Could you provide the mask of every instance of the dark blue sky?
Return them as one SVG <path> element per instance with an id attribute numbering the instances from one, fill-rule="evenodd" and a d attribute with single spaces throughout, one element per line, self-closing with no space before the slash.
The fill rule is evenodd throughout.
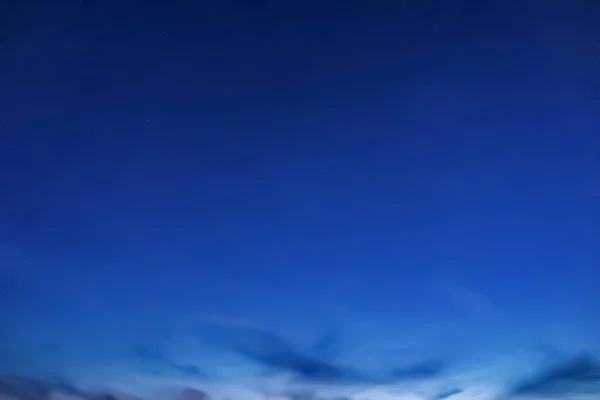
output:
<path id="1" fill-rule="evenodd" d="M 20 276 L 27 301 L 12 301 L 38 325 L 69 333 L 79 321 L 87 326 L 120 326 L 133 315 L 189 315 L 248 321 L 284 332 L 301 341 L 336 325 L 382 341 L 408 341 L 437 352 L 451 344 L 462 353 L 475 341 L 491 351 L 546 341 L 567 348 L 597 348 L 600 267 L 600 6 L 592 1 L 488 1 L 316 2 L 234 1 L 212 1 L 16 3 L 6 7 L 0 57 L 0 235 L 3 269 Z"/>

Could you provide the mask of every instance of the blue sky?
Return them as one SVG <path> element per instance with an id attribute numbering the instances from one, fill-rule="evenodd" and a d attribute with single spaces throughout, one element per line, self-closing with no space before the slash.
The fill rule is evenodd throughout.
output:
<path id="1" fill-rule="evenodd" d="M 102 376 L 114 364 L 139 374 L 168 375 L 183 364 L 206 368 L 227 365 L 227 385 L 242 382 L 232 371 L 256 368 L 199 336 L 200 326 L 250 326 L 277 333 L 303 348 L 334 332 L 339 362 L 370 367 L 442 357 L 450 365 L 448 374 L 482 387 L 499 387 L 538 365 L 545 345 L 567 355 L 597 350 L 600 219 L 599 50 L 593 5 L 525 2 L 520 5 L 410 2 L 394 7 L 378 2 L 367 3 L 236 1 L 161 4 L 131 1 L 94 6 L 69 3 L 54 7 L 26 2 L 10 9 L 1 62 L 2 105 L 0 151 L 0 267 L 8 289 L 2 291 L 7 366 L 31 372 Z M 162 355 L 150 361 L 134 353 L 139 345 Z"/>

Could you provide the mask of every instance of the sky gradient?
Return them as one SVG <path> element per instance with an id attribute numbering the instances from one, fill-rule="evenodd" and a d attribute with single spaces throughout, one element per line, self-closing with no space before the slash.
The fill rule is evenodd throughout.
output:
<path id="1" fill-rule="evenodd" d="M 100 3 L 62 2 L 59 6 L 33 1 L 7 5 L 0 54 L 0 302 L 3 342 L 0 353 L 6 370 L 47 376 L 53 374 L 83 384 L 141 385 L 138 380 L 257 388 L 265 382 L 278 386 L 291 370 L 274 375 L 264 372 L 276 368 L 249 356 L 246 341 L 270 331 L 315 357 L 381 375 L 386 368 L 406 368 L 430 360 L 444 360 L 443 372 L 402 386 L 407 399 L 432 398 L 445 391 L 458 400 L 490 399 L 546 365 L 600 352 L 600 96 L 600 6 L 591 2 L 430 1 L 372 2 L 179 1 L 169 2 L 127 0 Z M 338 382 L 335 389 L 357 390 Z"/>

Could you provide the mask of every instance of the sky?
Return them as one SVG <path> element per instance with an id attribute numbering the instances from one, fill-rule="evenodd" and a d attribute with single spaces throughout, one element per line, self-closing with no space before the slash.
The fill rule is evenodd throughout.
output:
<path id="1" fill-rule="evenodd" d="M 4 371 L 69 380 L 81 385 L 120 385 L 131 390 L 174 383 L 244 390 L 235 395 L 251 397 L 267 387 L 279 394 L 293 382 L 372 398 L 423 399 L 490 400 L 501 393 L 516 398 L 549 398 L 584 390 L 559 373 L 574 365 L 598 377 L 600 273 L 600 5 L 582 0 L 560 1 L 286 1 L 262 0 L 47 2 L 30 0 L 3 4 L 0 37 L 0 355 Z M 306 361 L 327 363 L 328 379 L 315 379 L 296 365 Z M 431 361 L 438 366 L 423 374 L 394 374 Z M 595 378 L 586 393 L 600 392 L 600 380 Z"/>

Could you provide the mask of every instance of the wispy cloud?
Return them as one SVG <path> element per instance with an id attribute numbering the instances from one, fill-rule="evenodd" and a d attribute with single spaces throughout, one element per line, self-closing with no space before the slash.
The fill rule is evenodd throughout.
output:
<path id="1" fill-rule="evenodd" d="M 135 355 L 143 361 L 160 366 L 165 367 L 177 373 L 185 375 L 206 378 L 209 376 L 201 370 L 198 366 L 189 364 L 183 364 L 170 359 L 167 355 L 155 349 L 139 346 L 135 346 L 134 351 Z"/>
<path id="2" fill-rule="evenodd" d="M 568 359 L 551 368 L 544 368 L 532 377 L 523 380 L 515 385 L 509 392 L 508 398 L 521 399 L 537 398 L 542 399 L 569 399 L 577 396 L 594 395 L 600 398 L 600 362 L 595 358 L 589 355 L 582 355 Z"/>
<path id="3" fill-rule="evenodd" d="M 463 393 L 463 390 L 459 388 L 452 388 L 454 389 L 450 389 L 442 391 L 441 392 L 434 395 L 432 400 L 445 400 L 456 395 Z"/>
<path id="4" fill-rule="evenodd" d="M 205 334 L 211 335 L 217 342 L 241 356 L 271 370 L 281 373 L 292 374 L 296 380 L 304 382 L 336 384 L 382 384 L 410 380 L 427 379 L 439 376 L 444 370 L 443 363 L 436 361 L 427 362 L 402 368 L 396 367 L 377 374 L 364 371 L 357 367 L 351 367 L 337 364 L 329 360 L 312 355 L 310 351 L 303 351 L 294 346 L 281 336 L 269 331 L 253 329 L 246 326 L 241 327 L 229 326 L 225 328 L 221 327 L 205 327 Z M 326 340 L 327 347 L 335 345 L 337 341 L 336 337 L 331 337 Z"/>

